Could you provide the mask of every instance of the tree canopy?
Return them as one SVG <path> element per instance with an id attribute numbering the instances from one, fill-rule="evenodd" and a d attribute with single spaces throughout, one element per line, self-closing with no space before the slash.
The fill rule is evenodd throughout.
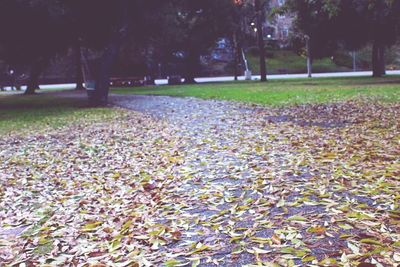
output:
<path id="1" fill-rule="evenodd" d="M 30 68 L 30 80 L 27 92 L 32 94 L 38 85 L 38 78 L 50 59 L 72 47 L 85 47 L 95 51 L 99 56 L 96 69 L 94 101 L 99 104 L 105 104 L 107 100 L 110 74 L 121 50 L 125 58 L 136 60 L 138 64 L 145 65 L 144 74 L 154 72 L 157 62 L 176 62 L 182 64 L 181 72 L 188 83 L 192 82 L 199 69 L 200 57 L 221 37 L 240 39 L 241 18 L 242 6 L 254 6 L 251 20 L 256 19 L 260 51 L 264 52 L 264 42 L 262 34 L 262 23 L 266 1 L 202 0 L 173 0 L 169 1 L 155 0 L 72 0 L 68 1 L 58 0 L 0 0 L 0 58 L 11 64 Z M 384 58 L 385 48 L 393 44 L 397 40 L 399 33 L 400 0 L 287 0 L 286 10 L 295 16 L 295 37 L 302 43 L 309 39 L 309 55 L 311 59 L 331 55 L 339 46 L 354 50 L 369 44 L 373 45 L 373 66 L 375 76 L 384 75 Z M 261 63 L 266 63 L 261 54 Z"/>
<path id="2" fill-rule="evenodd" d="M 373 44 L 373 53 L 372 57 L 374 76 L 380 76 L 384 74 L 384 54 L 385 48 L 394 44 L 399 35 L 399 27 L 400 1 L 396 0 L 375 0 L 371 1 L 365 0 L 288 0 L 286 5 L 287 11 L 295 15 L 295 32 L 299 33 L 310 38 L 310 57 L 315 58 L 327 56 L 340 46 L 355 50 L 369 44 Z"/>

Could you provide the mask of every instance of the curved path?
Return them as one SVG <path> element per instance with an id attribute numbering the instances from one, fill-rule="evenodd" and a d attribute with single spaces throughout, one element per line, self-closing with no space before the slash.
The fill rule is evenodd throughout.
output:
<path id="1" fill-rule="evenodd" d="M 364 118 L 360 117 L 363 108 L 351 102 L 344 105 L 296 107 L 283 110 L 271 109 L 228 102 L 158 96 L 115 96 L 112 101 L 116 105 L 144 113 L 169 122 L 182 137 L 180 150 L 183 154 L 184 160 L 177 174 L 186 177 L 185 182 L 177 186 L 177 192 L 185 199 L 191 199 L 189 203 L 178 203 L 179 215 L 190 225 L 190 231 L 183 234 L 181 241 L 174 245 L 176 251 L 194 242 L 200 242 L 199 252 L 203 249 L 207 256 L 202 257 L 202 266 L 213 266 L 217 263 L 224 266 L 239 266 L 261 262 L 277 262 L 285 266 L 292 261 L 298 264 L 334 264 L 342 255 L 357 252 L 359 243 L 348 243 L 343 236 L 371 236 L 373 230 L 356 226 L 360 218 L 348 218 L 346 213 L 339 210 L 344 208 L 350 211 L 357 206 L 369 206 L 365 214 L 372 220 L 378 210 L 390 209 L 385 200 L 377 200 L 362 191 L 350 180 L 335 180 L 339 169 L 357 170 L 354 166 L 342 168 L 338 150 L 349 148 L 348 139 L 336 147 L 335 143 L 341 138 L 346 139 L 348 131 L 359 131 Z M 352 182 L 355 188 L 345 186 Z M 353 117 L 348 115 L 353 111 Z"/>
<path id="2" fill-rule="evenodd" d="M 400 145 L 400 105 L 359 100 L 322 105 L 305 105 L 279 109 L 221 101 L 153 96 L 112 95 L 110 101 L 125 110 L 114 108 L 115 114 L 108 120 L 79 122 L 57 129 L 20 136 L 10 136 L 0 140 L 0 266 L 12 266 L 24 263 L 28 266 L 47 265 L 62 266 L 318 266 L 397 266 L 400 262 Z M 69 93 L 65 97 L 84 97 L 83 93 Z"/>

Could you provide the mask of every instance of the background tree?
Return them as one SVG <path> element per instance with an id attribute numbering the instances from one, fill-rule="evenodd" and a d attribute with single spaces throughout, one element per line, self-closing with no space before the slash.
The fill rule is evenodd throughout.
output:
<path id="1" fill-rule="evenodd" d="M 223 37 L 230 37 L 232 22 L 231 11 L 234 6 L 232 0 L 206 0 L 202 1 L 194 0 L 179 0 L 175 1 L 170 1 L 165 18 L 164 28 L 168 28 L 165 32 L 169 34 L 164 40 L 165 44 L 163 46 L 169 54 L 181 57 L 183 65 L 183 75 L 185 79 L 185 83 L 195 83 L 195 76 L 199 73 L 200 67 L 200 56 L 206 52 L 210 48 L 214 46 L 217 39 Z"/>
<path id="2" fill-rule="evenodd" d="M 391 45 L 395 44 L 398 33 L 400 8 L 400 1 L 396 0 L 390 1 L 377 0 L 373 1 L 360 0 L 355 2 L 354 7 L 364 23 L 364 27 L 368 29 L 365 36 L 372 44 L 373 48 L 372 55 L 372 68 L 374 77 L 380 77 L 385 74 L 385 49 Z"/>
<path id="3" fill-rule="evenodd" d="M 33 94 L 39 87 L 38 81 L 39 77 L 52 57 L 58 53 L 65 52 L 68 46 L 68 38 L 61 2 L 57 1 L 23 0 L 18 1 L 10 0 L 2 0 L 0 3 L 0 42 L 3 48 L 1 57 L 10 65 L 22 67 L 29 67 L 29 79 L 26 94 Z"/>
<path id="4" fill-rule="evenodd" d="M 69 9 L 73 23 L 71 27 L 85 48 L 89 48 L 101 56 L 91 65 L 95 83 L 95 90 L 91 92 L 89 96 L 91 104 L 96 106 L 107 104 L 110 80 L 111 75 L 121 49 L 128 40 L 133 40 L 137 43 L 143 43 L 152 35 L 151 28 L 147 22 L 153 21 L 154 16 L 151 14 L 157 14 L 166 1 L 158 0 L 135 0 L 137 1 L 123 0 L 110 1 L 108 0 L 71 0 L 68 4 Z"/>
<path id="5" fill-rule="evenodd" d="M 295 18 L 293 28 L 294 35 L 292 36 L 292 40 L 294 48 L 299 50 L 299 48 L 306 47 L 306 50 L 308 70 L 309 77 L 311 77 L 312 69 L 312 64 L 315 59 L 331 56 L 338 46 L 337 34 L 338 30 L 337 24 L 334 24 L 339 13 L 338 1 L 326 0 L 317 0 L 313 1 L 305 0 L 287 0 L 284 12 L 288 12 L 294 15 Z"/>
<path id="6" fill-rule="evenodd" d="M 304 45 L 306 40 L 308 40 L 307 53 L 310 63 L 316 58 L 332 55 L 335 50 L 341 47 L 354 51 L 370 44 L 373 46 L 372 61 L 373 77 L 380 77 L 385 74 L 385 49 L 394 44 L 398 35 L 400 7 L 400 0 L 317 0 L 313 1 L 303 0 L 288 0 L 286 6 L 286 11 L 295 15 L 294 30 L 297 34 L 296 38 L 298 44 Z"/>

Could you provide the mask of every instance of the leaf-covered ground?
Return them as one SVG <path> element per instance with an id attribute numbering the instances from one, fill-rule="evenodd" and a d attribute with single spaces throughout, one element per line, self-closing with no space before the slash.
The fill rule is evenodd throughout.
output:
<path id="1" fill-rule="evenodd" d="M 244 266 L 397 266 L 400 262 L 400 105 L 364 101 L 274 109 L 215 101 L 162 97 L 124 96 L 113 98 L 116 104 L 136 111 L 121 112 L 113 122 L 81 124 L 43 134 L 32 134 L 24 137 L 12 136 L 2 138 L 0 142 L 0 266 L 25 263 L 29 266 L 43 265 L 56 266 Z"/>

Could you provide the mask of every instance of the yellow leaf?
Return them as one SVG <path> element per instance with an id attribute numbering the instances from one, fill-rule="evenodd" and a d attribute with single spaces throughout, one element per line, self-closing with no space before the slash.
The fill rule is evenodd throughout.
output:
<path id="1" fill-rule="evenodd" d="M 119 172 L 115 172 L 112 176 L 113 179 L 119 179 L 121 177 L 121 173 Z"/>
<path id="2" fill-rule="evenodd" d="M 324 235 L 325 234 L 327 229 L 325 227 L 319 226 L 315 226 L 317 227 L 311 227 L 307 230 L 308 231 L 306 232 L 313 233 L 320 235 Z"/>
<path id="3" fill-rule="evenodd" d="M 364 239 L 360 240 L 360 242 L 366 244 L 370 244 L 375 245 L 382 246 L 382 243 L 378 241 L 371 239 Z"/>
<path id="4" fill-rule="evenodd" d="M 252 249 L 255 253 L 260 254 L 267 254 L 271 253 L 271 250 L 265 250 L 255 247 L 252 248 Z"/>
<path id="5" fill-rule="evenodd" d="M 327 258 L 319 262 L 319 265 L 324 266 L 336 266 L 337 264 L 337 260 L 332 258 Z"/>
<path id="6" fill-rule="evenodd" d="M 304 217 L 302 216 L 300 216 L 294 215 L 296 216 L 292 216 L 287 219 L 287 221 L 291 221 L 304 222 L 308 220 Z"/>
<path id="7" fill-rule="evenodd" d="M 347 224 L 339 224 L 338 226 L 343 229 L 346 230 L 354 229 L 353 228 L 351 225 Z"/>
<path id="8" fill-rule="evenodd" d="M 308 256 L 304 258 L 303 257 L 302 262 L 310 262 L 316 259 L 316 257 L 312 256 Z"/>
<path id="9" fill-rule="evenodd" d="M 273 234 L 272 238 L 271 238 L 274 244 L 279 245 L 283 244 L 282 243 L 280 238 L 275 234 Z"/>
<path id="10" fill-rule="evenodd" d="M 81 232 L 92 232 L 96 230 L 99 226 L 103 224 L 102 222 L 94 222 L 92 223 L 86 224 L 81 230 Z"/>
<path id="11" fill-rule="evenodd" d="M 189 253 L 190 254 L 195 254 L 209 249 L 211 248 L 207 245 L 197 245 L 195 250 L 194 251 Z M 199 244 L 201 244 L 200 242 Z"/>

